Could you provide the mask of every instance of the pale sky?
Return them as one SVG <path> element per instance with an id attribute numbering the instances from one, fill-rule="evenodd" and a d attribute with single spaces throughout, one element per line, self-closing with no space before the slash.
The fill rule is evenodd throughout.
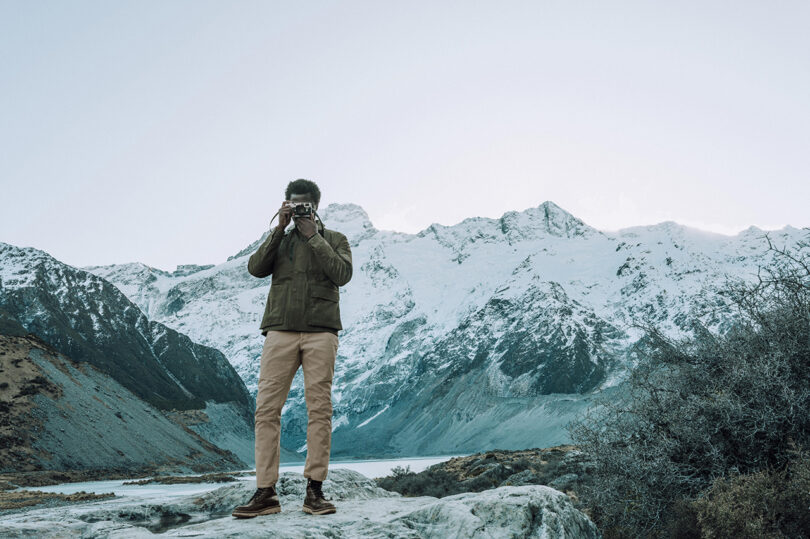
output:
<path id="1" fill-rule="evenodd" d="M 753 224 L 765 229 L 810 226 L 810 2 L 695 2 L 511 1 L 305 2 L 169 0 L 137 1 L 0 0 L 0 241 L 42 249 L 75 266 L 139 261 L 168 271 L 187 263 L 220 263 L 259 237 L 280 205 L 286 183 L 301 176 L 319 183 L 322 203 L 351 202 L 364 206 L 376 228 L 416 232 L 435 222 L 450 225 L 472 216 L 497 217 L 551 200 L 590 225 L 605 231 L 669 220 L 731 235 Z"/>

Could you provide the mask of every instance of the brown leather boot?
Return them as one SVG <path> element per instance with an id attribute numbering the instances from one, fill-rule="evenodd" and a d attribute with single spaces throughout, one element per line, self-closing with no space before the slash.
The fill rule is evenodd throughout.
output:
<path id="1" fill-rule="evenodd" d="M 322 491 L 322 482 L 313 480 L 308 478 L 306 490 L 306 496 L 302 507 L 303 511 L 315 515 L 329 514 L 336 512 L 336 508 L 331 502 L 324 498 Z"/>
<path id="2" fill-rule="evenodd" d="M 239 518 L 252 518 L 261 515 L 277 513 L 281 511 L 279 499 L 274 486 L 263 488 L 258 488 L 247 504 L 236 507 L 232 512 L 232 516 Z"/>

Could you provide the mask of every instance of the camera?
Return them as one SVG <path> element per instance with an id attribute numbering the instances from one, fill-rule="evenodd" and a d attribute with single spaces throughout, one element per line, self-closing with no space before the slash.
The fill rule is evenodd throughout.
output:
<path id="1" fill-rule="evenodd" d="M 292 216 L 295 217 L 310 217 L 314 212 L 314 205 L 310 202 L 290 202 L 286 204 L 293 209 Z"/>

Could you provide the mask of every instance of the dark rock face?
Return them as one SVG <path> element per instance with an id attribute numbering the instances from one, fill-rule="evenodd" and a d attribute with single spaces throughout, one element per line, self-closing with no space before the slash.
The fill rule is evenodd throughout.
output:
<path id="1" fill-rule="evenodd" d="M 49 470 L 66 471 L 126 472 L 131 474 L 173 469 L 179 473 L 227 468 L 240 468 L 245 465 L 233 453 L 221 449 L 164 415 L 111 378 L 86 362 L 75 362 L 56 351 L 36 336 L 31 334 L 24 336 L 0 336 L 0 371 L 5 382 L 0 385 L 0 473 L 19 473 Z"/>
<path id="2" fill-rule="evenodd" d="M 252 400 L 244 384 L 222 353 L 215 349 L 192 342 L 188 337 L 157 322 L 149 321 L 137 306 L 108 281 L 93 274 L 61 263 L 42 251 L 0 243 L 0 262 L 4 267 L 4 273 L 0 280 L 0 307 L 26 331 L 37 335 L 56 350 L 77 361 L 86 361 L 107 374 L 144 400 L 162 409 L 189 409 L 205 407 L 205 401 L 225 402 L 234 401 L 243 406 L 246 416 L 252 411 Z"/>
<path id="3" fill-rule="evenodd" d="M 450 383 L 463 374 L 476 372 L 494 364 L 509 382 L 501 385 L 494 381 L 479 389 L 502 396 L 524 397 L 557 393 L 586 393 L 603 381 L 615 355 L 609 348 L 625 336 L 623 332 L 598 317 L 591 311 L 569 298 L 556 283 L 544 283 L 543 286 L 534 286 L 518 298 L 495 296 L 486 303 L 484 307 L 467 318 L 429 353 L 419 359 L 422 364 L 419 374 L 434 373 L 441 375 Z M 519 384 L 511 383 L 521 377 L 525 379 Z M 443 373 L 443 364 L 447 370 Z"/>

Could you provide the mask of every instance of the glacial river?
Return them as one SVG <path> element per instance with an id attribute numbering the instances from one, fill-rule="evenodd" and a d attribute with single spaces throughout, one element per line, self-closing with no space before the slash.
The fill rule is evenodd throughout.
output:
<path id="1" fill-rule="evenodd" d="M 170 485 L 157 484 L 135 485 L 125 485 L 124 483 L 132 480 L 104 480 L 61 484 L 39 487 L 26 487 L 27 490 L 36 490 L 68 494 L 84 491 L 98 494 L 113 493 L 118 496 L 145 499 L 162 499 L 202 493 L 223 486 L 225 483 L 201 483 Z M 406 458 L 391 460 L 355 460 L 347 461 L 331 460 L 329 466 L 330 470 L 340 468 L 347 468 L 361 473 L 370 478 L 382 477 L 390 474 L 392 469 L 397 466 L 409 466 L 411 471 L 419 472 L 434 464 L 448 460 L 454 457 L 463 455 L 450 455 L 446 456 L 419 458 Z M 280 472 L 289 471 L 303 473 L 304 464 L 283 464 L 279 468 Z M 238 478 L 245 481 L 255 481 L 255 475 L 249 475 Z"/>

